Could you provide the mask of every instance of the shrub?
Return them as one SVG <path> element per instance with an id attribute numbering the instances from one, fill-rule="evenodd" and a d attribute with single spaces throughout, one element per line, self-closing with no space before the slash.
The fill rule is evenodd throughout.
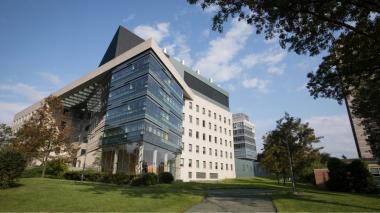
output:
<path id="1" fill-rule="evenodd" d="M 131 180 L 130 185 L 133 186 L 139 186 L 144 184 L 144 181 L 142 176 L 136 176 Z"/>
<path id="2" fill-rule="evenodd" d="M 168 172 L 164 172 L 160 173 L 158 177 L 159 181 L 159 183 L 164 183 L 169 184 L 173 182 L 174 180 L 174 178 L 172 174 Z"/>
<path id="3" fill-rule="evenodd" d="M 67 171 L 69 172 L 65 172 L 63 176 L 65 179 L 72 180 L 81 180 L 81 171 Z"/>
<path id="4" fill-rule="evenodd" d="M 145 173 L 144 175 L 143 173 L 143 177 L 142 175 L 144 185 L 153 185 L 157 184 L 158 180 L 158 176 L 154 173 Z"/>
<path id="5" fill-rule="evenodd" d="M 22 178 L 26 178 L 41 177 L 42 171 L 42 167 L 28 167 L 30 168 L 26 168 L 23 172 L 21 176 Z"/>
<path id="6" fill-rule="evenodd" d="M 373 178 L 372 174 L 369 171 L 366 164 L 360 160 L 354 160 L 347 166 L 348 174 L 349 172 L 349 177 L 350 187 L 353 191 L 361 193 L 372 193 L 376 192 L 376 185 Z"/>
<path id="7" fill-rule="evenodd" d="M 133 177 L 134 176 L 127 175 L 123 173 L 115 173 L 117 174 L 113 174 L 111 180 L 112 183 L 120 185 L 127 184 L 129 184 L 131 180 Z"/>
<path id="8" fill-rule="evenodd" d="M 91 169 L 87 169 L 86 171 L 85 169 L 84 176 L 84 180 L 89 181 L 97 182 L 101 182 L 102 179 L 104 174 L 100 172 L 95 171 Z"/>
<path id="9" fill-rule="evenodd" d="M 64 173 L 68 171 L 68 167 L 66 163 L 61 159 L 57 158 L 59 159 L 54 159 L 50 161 L 48 161 L 46 169 L 46 174 L 58 177 L 60 177 L 64 175 Z"/>
<path id="10" fill-rule="evenodd" d="M 20 153 L 16 151 L 8 149 L 1 149 L 0 152 L 0 188 L 6 188 L 10 187 L 15 184 L 16 179 L 20 177 L 26 166 L 26 161 L 23 155 Z"/>
<path id="11" fill-rule="evenodd" d="M 327 186 L 330 190 L 341 191 L 348 191 L 349 189 L 349 183 L 347 177 L 347 170 L 346 165 L 344 162 L 337 158 L 330 158 L 327 164 L 329 171 L 329 179 L 326 184 Z"/>

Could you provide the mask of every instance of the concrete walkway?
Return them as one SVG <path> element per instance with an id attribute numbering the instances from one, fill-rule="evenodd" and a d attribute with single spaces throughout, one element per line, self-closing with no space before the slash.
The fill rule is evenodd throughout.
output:
<path id="1" fill-rule="evenodd" d="M 273 191 L 269 190 L 255 189 L 219 189 L 208 191 L 208 195 L 202 203 L 192 207 L 185 212 L 274 212 L 276 211 L 272 203 L 270 195 Z"/>

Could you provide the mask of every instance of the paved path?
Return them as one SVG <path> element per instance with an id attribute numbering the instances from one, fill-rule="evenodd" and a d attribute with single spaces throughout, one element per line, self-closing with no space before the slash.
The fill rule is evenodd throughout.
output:
<path id="1" fill-rule="evenodd" d="M 208 195 L 202 203 L 192 207 L 185 212 L 275 212 L 275 209 L 272 203 L 270 196 L 273 191 L 269 190 L 255 189 L 219 189 L 208 191 Z"/>

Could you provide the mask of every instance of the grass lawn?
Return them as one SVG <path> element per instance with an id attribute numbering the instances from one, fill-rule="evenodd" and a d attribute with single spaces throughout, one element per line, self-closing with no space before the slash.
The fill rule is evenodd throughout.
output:
<path id="1" fill-rule="evenodd" d="M 277 185 L 275 181 L 263 178 L 241 179 L 227 180 L 215 183 L 179 183 L 168 185 L 158 185 L 147 187 L 140 187 L 118 186 L 87 182 L 83 183 L 65 180 L 33 178 L 26 178 L 20 180 L 21 186 L 4 190 L 0 190 L 0 211 L 119 211 L 141 211 L 182 212 L 188 208 L 202 201 L 207 189 L 220 188 L 260 188 L 275 189 L 276 191 L 273 196 L 273 201 L 276 207 L 279 212 L 301 212 L 335 211 L 344 212 L 342 211 L 361 212 L 380 211 L 380 197 L 373 195 L 367 195 L 344 193 L 336 193 L 317 189 L 312 186 L 304 184 L 298 184 L 298 195 L 289 195 L 290 184 L 285 185 Z"/>

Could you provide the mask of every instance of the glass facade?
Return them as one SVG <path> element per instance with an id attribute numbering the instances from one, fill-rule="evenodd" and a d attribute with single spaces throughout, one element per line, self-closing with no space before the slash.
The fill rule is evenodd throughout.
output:
<path id="1" fill-rule="evenodd" d="M 107 172 L 113 171 L 126 173 L 133 174 L 144 172 L 150 172 L 173 171 L 176 155 L 180 152 L 182 129 L 183 90 L 173 78 L 169 71 L 162 65 L 152 52 L 148 52 L 144 54 L 126 62 L 113 69 L 109 87 L 105 124 L 105 130 L 102 142 L 103 149 L 103 170 Z"/>

